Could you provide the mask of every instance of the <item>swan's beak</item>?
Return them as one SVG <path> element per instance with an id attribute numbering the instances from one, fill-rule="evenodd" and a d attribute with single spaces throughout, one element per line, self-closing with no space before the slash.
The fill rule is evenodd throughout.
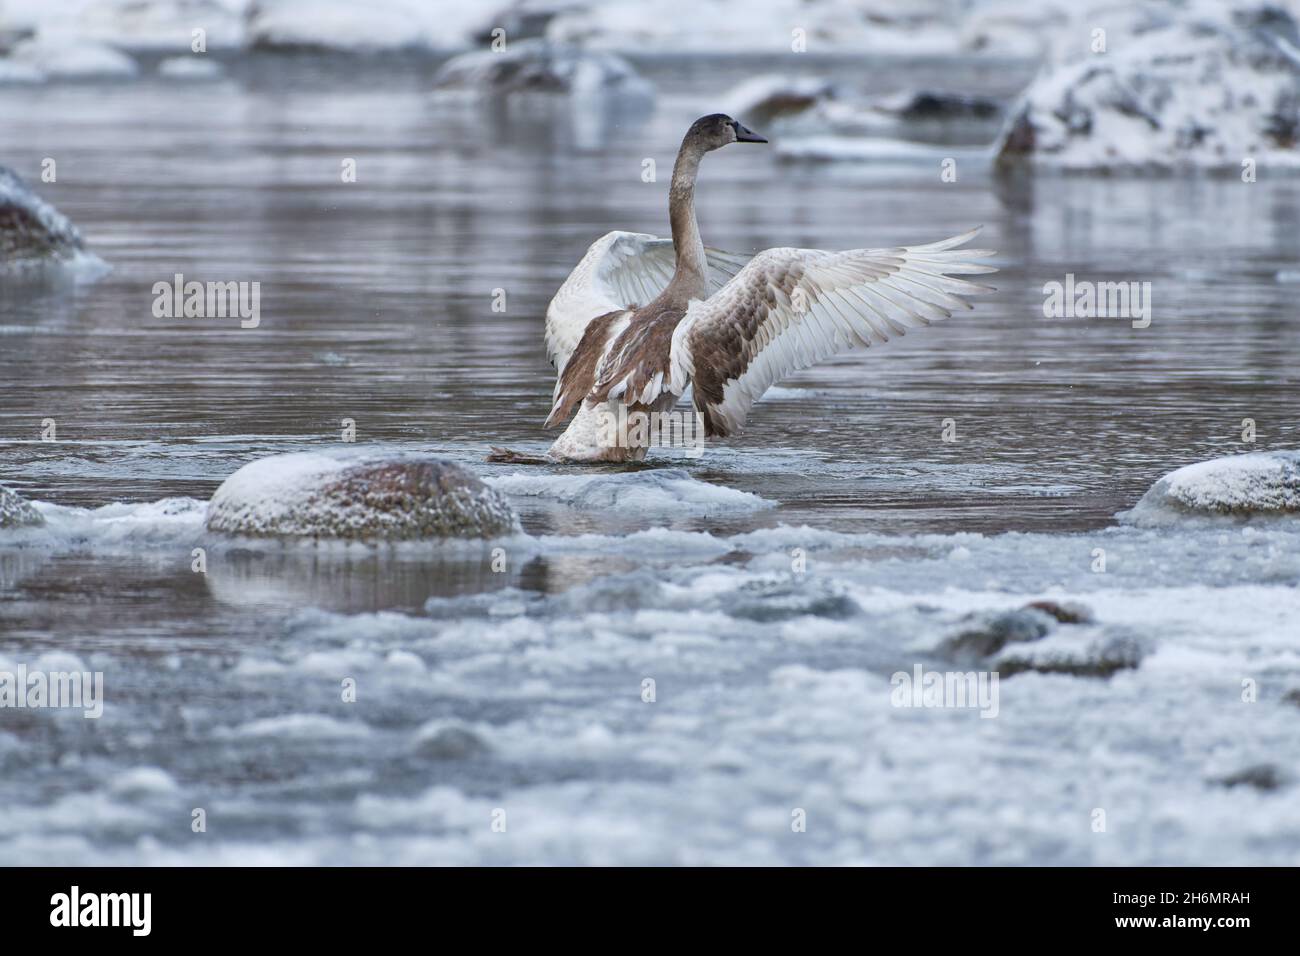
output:
<path id="1" fill-rule="evenodd" d="M 736 142 L 762 143 L 766 143 L 769 141 L 760 135 L 750 130 L 738 122 L 735 123 Z"/>

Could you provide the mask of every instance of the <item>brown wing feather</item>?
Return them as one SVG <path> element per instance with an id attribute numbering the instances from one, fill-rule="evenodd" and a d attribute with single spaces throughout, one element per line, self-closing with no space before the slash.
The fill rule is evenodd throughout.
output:
<path id="1" fill-rule="evenodd" d="M 685 314 L 685 309 L 667 309 L 650 314 L 635 315 L 626 329 L 616 338 L 590 395 L 593 404 L 612 399 L 621 399 L 628 404 L 650 404 L 669 380 L 671 371 L 671 349 L 673 332 Z"/>
<path id="2" fill-rule="evenodd" d="M 724 388 L 727 382 L 741 379 L 753 359 L 770 341 L 769 313 L 778 308 L 778 297 L 784 296 L 786 302 L 805 274 L 800 262 L 791 262 L 783 270 L 771 272 L 768 282 L 738 289 L 729 326 L 705 327 L 695 332 L 692 342 L 694 358 L 693 370 L 694 404 L 703 417 L 707 438 L 728 437 L 733 432 L 723 417 L 716 412 L 724 403 Z"/>
<path id="3" fill-rule="evenodd" d="M 593 387 L 598 369 L 613 327 L 620 318 L 627 314 L 626 310 L 615 310 L 596 317 L 587 326 L 577 346 L 565 365 L 556 386 L 552 409 L 543 427 L 548 428 L 557 427 L 567 419 Z"/>

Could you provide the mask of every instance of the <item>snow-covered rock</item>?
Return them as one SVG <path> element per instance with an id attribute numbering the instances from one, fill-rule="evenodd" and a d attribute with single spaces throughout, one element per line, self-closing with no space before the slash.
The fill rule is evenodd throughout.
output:
<path id="1" fill-rule="evenodd" d="M 794 76 L 782 74 L 762 74 L 743 81 L 723 96 L 721 100 L 723 112 L 756 124 L 770 124 L 774 121 L 793 116 L 801 116 L 829 101 L 834 100 L 838 94 L 836 84 L 824 78 L 815 76 Z"/>
<path id="2" fill-rule="evenodd" d="M 984 666 L 995 669 L 1004 679 L 1026 672 L 1070 674 L 1074 676 L 1106 678 L 1121 670 L 1137 668 L 1147 650 L 1147 644 L 1125 629 L 1114 629 L 1095 624 L 1091 608 L 1075 602 L 1060 603 L 1046 600 L 1034 602 L 1016 610 L 970 614 L 960 631 L 944 640 L 937 649 L 942 656 L 961 666 Z"/>
<path id="3" fill-rule="evenodd" d="M 43 524 L 44 520 L 32 505 L 16 493 L 0 485 L 0 529 L 35 526 Z"/>
<path id="4" fill-rule="evenodd" d="M 405 540 L 427 538 L 488 538 L 508 535 L 517 530 L 517 518 L 503 497 L 463 467 L 432 456 L 347 450 L 274 456 L 246 464 L 220 486 L 208 505 L 206 524 L 209 531 L 256 537 L 282 536 L 351 539 Z"/>
<path id="5" fill-rule="evenodd" d="M 491 748 L 473 729 L 452 722 L 442 721 L 434 721 L 420 728 L 416 736 L 415 748 L 418 755 L 427 759 L 440 760 L 454 760 L 476 757 L 490 752 Z"/>
<path id="6" fill-rule="evenodd" d="M 840 140 L 868 137 L 875 141 L 909 135 L 917 125 L 981 122 L 994 123 L 1003 107 L 996 99 L 940 89 L 914 89 L 871 98 L 855 98 L 838 84 L 822 77 L 775 74 L 763 74 L 744 81 L 721 97 L 723 111 L 744 120 L 767 135 L 782 138 L 782 147 L 794 143 L 791 155 L 836 158 Z M 872 152 L 873 146 L 862 147 L 852 143 L 844 158 Z M 802 141 L 810 139 L 820 144 L 810 155 Z"/>
<path id="7" fill-rule="evenodd" d="M 592 95 L 613 95 L 643 98 L 653 97 L 653 88 L 627 61 L 613 54 L 587 51 L 538 39 L 509 43 L 502 51 L 484 50 L 473 51 L 456 56 L 443 65 L 434 79 L 434 88 L 488 94 L 527 92 L 559 93 L 577 96 Z"/>
<path id="8" fill-rule="evenodd" d="M 40 524 L 44 524 L 45 520 L 26 498 L 0 485 L 0 528 L 28 528 Z"/>
<path id="9" fill-rule="evenodd" d="M 141 49 L 191 51 L 195 30 L 202 30 L 206 50 L 239 48 L 243 42 L 243 20 L 239 13 L 217 0 L 97 0 L 84 8 L 74 24 L 83 36 L 125 49 Z"/>
<path id="10" fill-rule="evenodd" d="M 1149 649 L 1147 642 L 1127 633 L 1105 633 L 1102 629 L 1084 627 L 1057 631 L 1040 641 L 1008 647 L 994 658 L 991 664 L 1004 679 L 1023 673 L 1064 674 L 1079 677 L 1109 678 L 1117 672 L 1138 667 Z"/>
<path id="11" fill-rule="evenodd" d="M 1300 167 L 1300 32 L 1295 15 L 1285 6 L 1260 0 L 1199 0 L 1183 5 L 1148 2 L 1131 8 L 1105 7 L 1074 23 L 1059 40 L 1055 54 L 1014 109 L 997 148 L 1001 162 L 1027 161 L 1036 166 L 1068 170 L 1165 169 L 1184 167 L 1240 169 L 1244 160 Z"/>
<path id="12" fill-rule="evenodd" d="M 1131 510 L 1120 515 L 1124 520 L 1138 525 L 1155 526 L 1173 523 L 1195 516 L 1265 517 L 1300 514 L 1300 451 L 1289 450 L 1243 454 L 1208 460 L 1181 468 L 1161 478 Z"/>
<path id="13" fill-rule="evenodd" d="M 984 659 L 1002 650 L 1006 645 L 1038 641 L 1047 635 L 1056 625 L 1055 617 L 1043 610 L 1029 607 L 1016 610 L 971 616 L 967 624 L 958 632 L 945 640 L 940 647 L 941 654 L 957 663 L 970 663 Z"/>
<path id="14" fill-rule="evenodd" d="M 249 46 L 271 49 L 301 49 L 347 51 L 364 53 L 408 49 L 463 49 L 481 28 L 486 17 L 484 8 L 455 0 L 370 0 L 363 4 L 350 0 L 254 0 L 247 10 L 245 25 L 246 42 Z"/>
<path id="15" fill-rule="evenodd" d="M 313 49 L 371 51 L 424 47 L 426 38 L 422 23 L 403 7 L 382 3 L 357 3 L 334 0 L 256 0 L 248 10 L 245 27 L 249 46 L 279 49 Z"/>
<path id="16" fill-rule="evenodd" d="M 128 79 L 137 76 L 138 66 L 132 57 L 112 47 L 87 39 L 47 39 L 39 35 L 35 38 L 24 42 L 15 48 L 10 57 L 11 63 L 37 70 L 51 79 L 79 80 Z"/>
<path id="17" fill-rule="evenodd" d="M 105 267 L 101 260 L 85 251 L 80 233 L 66 217 L 38 196 L 12 171 L 0 166 L 0 275 L 46 269 L 52 267 L 90 277 L 101 273 Z"/>

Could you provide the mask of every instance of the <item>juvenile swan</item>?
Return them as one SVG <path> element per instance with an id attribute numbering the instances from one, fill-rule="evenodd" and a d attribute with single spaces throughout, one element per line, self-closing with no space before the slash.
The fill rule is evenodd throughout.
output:
<path id="1" fill-rule="evenodd" d="M 546 320 L 546 345 L 558 377 L 546 427 L 557 427 L 577 411 L 565 432 L 552 444 L 547 458 L 558 461 L 631 461 L 643 459 L 656 427 L 636 427 L 673 407 L 691 383 L 705 437 L 723 437 L 740 430 L 753 404 L 774 382 L 838 353 L 950 317 L 952 309 L 972 307 L 961 296 L 993 290 L 952 276 L 991 273 L 995 268 L 972 261 L 993 254 L 986 250 L 955 250 L 979 230 L 923 246 L 833 251 L 773 247 L 751 257 L 704 247 L 694 211 L 694 184 L 704 154 L 732 143 L 766 143 L 765 139 L 724 114 L 713 114 L 696 120 L 683 138 L 668 191 L 672 241 L 638 233 L 610 232 L 595 242 L 550 302 Z"/>

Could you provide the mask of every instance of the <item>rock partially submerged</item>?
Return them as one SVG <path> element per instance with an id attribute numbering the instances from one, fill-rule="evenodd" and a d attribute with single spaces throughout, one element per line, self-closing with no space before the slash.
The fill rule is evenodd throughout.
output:
<path id="1" fill-rule="evenodd" d="M 1026 606 L 1026 610 L 1035 610 L 1043 612 L 1052 616 L 1060 623 L 1072 624 L 1092 622 L 1093 618 L 1091 609 L 1081 603 L 1068 601 L 1063 603 L 1047 600 L 1032 602 Z"/>
<path id="2" fill-rule="evenodd" d="M 994 98 L 938 89 L 912 89 L 878 97 L 854 100 L 835 83 L 820 77 L 765 74 L 744 81 L 724 95 L 722 100 L 726 112 L 746 120 L 764 131 L 783 135 L 826 136 L 859 136 L 902 132 L 910 128 L 924 125 L 995 121 L 1002 113 L 1002 104 Z"/>
<path id="3" fill-rule="evenodd" d="M 1300 450 L 1247 453 L 1214 459 L 1181 468 L 1161 478 L 1131 510 L 1120 515 L 1126 522 L 1144 526 L 1158 526 L 1193 518 L 1276 518 L 1300 513 Z"/>
<path id="4" fill-rule="evenodd" d="M 1073 631 L 1064 630 L 1037 644 L 1021 645 L 1009 649 L 995 660 L 994 667 L 1005 679 L 1021 673 L 1063 674 L 1082 677 L 1109 678 L 1118 671 L 1137 668 L 1146 652 L 1144 643 L 1131 635 L 1088 633 L 1089 629 L 1081 628 Z"/>
<path id="5" fill-rule="evenodd" d="M 457 724 L 439 721 L 421 728 L 417 735 L 415 747 L 416 753 L 422 757 L 435 760 L 458 760 L 482 756 L 491 752 L 491 748 L 482 737 L 471 729 Z"/>
<path id="6" fill-rule="evenodd" d="M 1108 45 L 1104 52 L 1091 52 L 1088 36 L 1071 27 L 1067 53 L 1045 67 L 1015 108 L 996 149 L 1002 164 L 1024 161 L 1036 166 L 1066 170 L 1172 169 L 1182 167 L 1240 169 L 1243 160 L 1300 168 L 1297 137 L 1300 132 L 1300 34 L 1295 17 L 1281 5 L 1255 0 L 1214 0 L 1185 6 L 1142 4 L 1127 12 L 1107 11 Z"/>
<path id="7" fill-rule="evenodd" d="M 1246 786 L 1264 792 L 1274 791 L 1281 788 L 1286 782 L 1286 775 L 1274 764 L 1265 763 L 1247 767 L 1234 773 L 1215 778 L 1211 782 L 1229 789 L 1240 786 Z"/>
<path id="8" fill-rule="evenodd" d="M 17 45 L 34 36 L 35 32 L 30 26 L 9 24 L 0 18 L 0 56 L 8 56 Z M 3 17 L 3 9 L 0 7 L 0 17 Z"/>
<path id="9" fill-rule="evenodd" d="M 987 616 L 977 615 L 972 618 L 972 624 L 945 641 L 941 649 L 946 656 L 959 663 L 973 662 L 990 656 L 1002 650 L 1007 644 L 1031 642 L 1045 637 L 1056 625 L 1053 616 L 1040 609 L 1028 607 Z"/>
<path id="10" fill-rule="evenodd" d="M 44 524 L 44 519 L 41 515 L 31 504 L 14 492 L 0 485 L 0 529 L 40 526 Z"/>
<path id="11" fill-rule="evenodd" d="M 80 233 L 67 218 L 33 192 L 16 174 L 0 166 L 0 274 L 27 271 L 49 267 L 82 267 L 89 273 L 103 271 L 103 263 L 85 251 Z"/>
<path id="12" fill-rule="evenodd" d="M 508 535 L 518 530 L 517 518 L 505 499 L 467 470 L 451 462 L 427 455 L 352 452 L 344 453 L 302 453 L 274 456 L 247 464 L 220 486 L 208 506 L 207 527 L 210 531 L 253 537 L 302 537 L 359 540 L 409 540 L 427 538 L 483 539 Z"/>
<path id="13" fill-rule="evenodd" d="M 539 38 L 511 43 L 502 51 L 482 50 L 461 54 L 446 62 L 434 78 L 434 89 L 441 91 L 463 91 L 489 95 L 536 92 L 572 95 L 614 95 L 641 98 L 653 98 L 653 87 L 623 58 L 611 53 L 586 51 L 572 46 L 551 43 Z"/>
<path id="14" fill-rule="evenodd" d="M 729 91 L 722 99 L 723 111 L 761 129 L 769 129 L 774 122 L 803 116 L 836 99 L 839 95 L 836 85 L 828 79 L 814 76 L 793 76 L 781 74 L 763 74 L 746 80 Z"/>
<path id="15" fill-rule="evenodd" d="M 1121 670 L 1135 668 L 1140 664 L 1146 649 L 1142 641 L 1127 633 L 1113 633 L 1093 624 L 1092 611 L 1084 605 L 1072 602 L 1037 601 L 1016 610 L 971 615 L 964 629 L 942 642 L 938 649 L 943 656 L 961 666 L 982 666 L 996 671 L 1005 679 L 1024 672 L 1106 678 Z"/>
<path id="16" fill-rule="evenodd" d="M 879 99 L 871 104 L 874 110 L 910 121 L 943 121 L 968 119 L 983 120 L 994 119 L 1001 114 L 1002 104 L 992 97 L 940 90 L 914 90 Z"/>

